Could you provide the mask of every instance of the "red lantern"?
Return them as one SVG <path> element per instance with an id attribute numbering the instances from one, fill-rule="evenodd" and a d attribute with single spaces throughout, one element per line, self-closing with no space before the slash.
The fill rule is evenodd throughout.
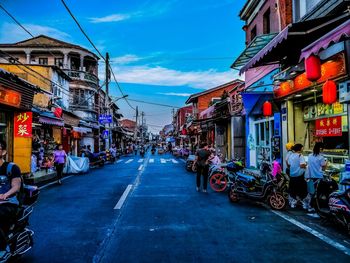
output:
<path id="1" fill-rule="evenodd" d="M 331 80 L 327 80 L 325 83 L 324 82 L 322 95 L 323 99 L 323 103 L 326 104 L 332 104 L 336 102 L 337 100 L 337 86 L 335 82 Z"/>
<path id="2" fill-rule="evenodd" d="M 263 108 L 263 114 L 265 117 L 269 117 L 272 116 L 272 106 L 271 102 L 267 101 L 265 103 L 264 101 Z"/>
<path id="3" fill-rule="evenodd" d="M 317 81 L 321 76 L 321 62 L 318 56 L 312 55 L 305 59 L 305 66 L 306 76 L 309 81 Z"/>
<path id="4" fill-rule="evenodd" d="M 62 114 L 62 108 L 58 107 L 59 108 L 55 108 L 54 114 L 57 118 L 61 118 Z"/>

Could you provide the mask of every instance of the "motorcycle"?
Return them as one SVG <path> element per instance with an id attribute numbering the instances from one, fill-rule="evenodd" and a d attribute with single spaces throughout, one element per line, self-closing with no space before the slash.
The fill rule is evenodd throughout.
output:
<path id="1" fill-rule="evenodd" d="M 197 170 L 195 165 L 193 168 L 193 164 L 195 160 L 195 155 L 189 155 L 189 156 L 186 161 L 186 170 L 190 172 L 196 172 Z"/>
<path id="2" fill-rule="evenodd" d="M 21 204 L 17 215 L 16 221 L 9 226 L 9 231 L 7 231 L 5 236 L 9 251 L 6 252 L 0 260 L 0 263 L 5 263 L 12 259 L 23 255 L 31 249 L 33 245 L 33 238 L 34 232 L 26 227 L 29 225 L 29 218 L 33 211 L 33 208 L 38 198 L 40 192 L 38 187 L 34 186 L 24 185 L 18 198 Z"/>
<path id="3" fill-rule="evenodd" d="M 281 174 L 274 178 L 272 177 L 271 172 L 271 166 L 267 163 L 263 162 L 261 168 L 259 175 L 250 175 L 238 172 L 236 172 L 234 177 L 232 185 L 228 194 L 229 200 L 233 203 L 238 202 L 242 197 L 255 200 L 263 200 L 267 202 L 271 208 L 277 210 L 281 210 L 285 208 L 287 204 L 286 191 L 288 187 L 288 178 L 285 174 Z"/>
<path id="4" fill-rule="evenodd" d="M 213 191 L 218 192 L 222 192 L 231 187 L 236 177 L 236 173 L 244 169 L 244 167 L 240 161 L 231 161 L 230 163 L 224 164 L 214 165 L 210 167 L 209 172 L 209 183 Z"/>
<path id="5" fill-rule="evenodd" d="M 108 150 L 105 152 L 105 161 L 107 162 L 114 163 L 116 161 L 116 157 L 114 157 L 112 153 Z"/>
<path id="6" fill-rule="evenodd" d="M 89 162 L 90 167 L 100 166 L 100 167 L 104 166 L 105 162 L 105 154 L 97 153 L 93 153 L 89 152 L 88 154 Z"/>
<path id="7" fill-rule="evenodd" d="M 317 181 L 315 189 L 315 209 L 317 213 L 322 219 L 333 222 L 340 225 L 346 229 L 348 234 L 350 235 L 350 179 L 342 179 L 339 183 L 348 189 L 342 190 L 338 190 L 338 185 L 335 180 L 331 178 L 330 173 L 323 178 Z"/>

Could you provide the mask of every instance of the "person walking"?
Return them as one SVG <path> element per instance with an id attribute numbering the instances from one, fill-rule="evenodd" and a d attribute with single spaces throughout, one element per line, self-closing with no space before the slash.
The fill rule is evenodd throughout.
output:
<path id="1" fill-rule="evenodd" d="M 304 180 L 304 176 L 306 164 L 304 157 L 302 154 L 303 146 L 302 144 L 295 144 L 293 147 L 293 152 L 288 159 L 288 163 L 290 166 L 290 174 L 289 197 L 289 204 L 291 208 L 295 208 L 298 201 L 298 199 L 303 201 L 303 208 L 306 209 L 307 207 L 305 198 L 307 194 L 307 190 L 306 181 Z"/>
<path id="2" fill-rule="evenodd" d="M 66 157 L 67 157 L 66 153 L 63 149 L 63 148 L 62 144 L 58 144 L 55 151 L 54 152 L 54 161 L 56 169 L 57 175 L 57 183 L 61 185 L 62 183 L 61 178 L 62 180 L 63 169 L 66 162 Z"/>
<path id="3" fill-rule="evenodd" d="M 193 169 L 196 167 L 194 167 L 196 164 L 197 168 L 196 185 L 196 190 L 198 191 L 200 190 L 201 182 L 201 177 L 203 177 L 203 190 L 202 190 L 205 194 L 207 191 L 208 173 L 209 167 L 208 160 L 211 154 L 209 150 L 208 151 L 208 147 L 207 143 L 203 143 L 201 147 L 196 153 L 196 158 L 193 164 Z"/>
<path id="4" fill-rule="evenodd" d="M 314 197 L 315 191 L 315 185 L 317 181 L 323 178 L 323 172 L 326 168 L 327 164 L 327 162 L 325 158 L 322 154 L 323 148 L 324 147 L 322 142 L 317 142 L 314 147 L 313 149 L 313 153 L 309 154 L 308 159 L 308 163 L 307 170 L 305 174 L 305 179 L 307 183 L 307 191 L 308 193 L 305 204 L 308 210 L 308 212 L 315 212 L 315 209 L 311 207 L 311 202 Z"/>

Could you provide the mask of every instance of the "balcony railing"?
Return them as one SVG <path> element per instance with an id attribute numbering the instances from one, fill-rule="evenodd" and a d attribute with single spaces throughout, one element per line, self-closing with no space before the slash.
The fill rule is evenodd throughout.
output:
<path id="1" fill-rule="evenodd" d="M 64 70 L 67 75 L 71 78 L 75 80 L 81 80 L 90 82 L 95 84 L 98 85 L 98 78 L 93 74 L 86 72 L 82 71 L 68 70 Z"/>

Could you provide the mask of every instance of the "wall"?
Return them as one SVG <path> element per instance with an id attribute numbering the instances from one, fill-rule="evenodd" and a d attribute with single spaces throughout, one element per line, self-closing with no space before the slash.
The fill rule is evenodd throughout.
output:
<path id="1" fill-rule="evenodd" d="M 32 142 L 32 138 L 31 138 L 14 137 L 14 163 L 15 163 L 20 167 L 21 171 L 21 173 L 25 174 L 26 173 L 30 173 L 31 169 L 30 164 L 31 166 L 31 162 Z"/>
<path id="2" fill-rule="evenodd" d="M 228 91 L 232 89 L 233 87 L 234 86 L 231 85 L 227 86 L 212 92 L 198 97 L 198 113 L 199 113 L 209 107 L 209 103 L 211 102 L 212 98 L 220 98 L 225 90 Z"/>

